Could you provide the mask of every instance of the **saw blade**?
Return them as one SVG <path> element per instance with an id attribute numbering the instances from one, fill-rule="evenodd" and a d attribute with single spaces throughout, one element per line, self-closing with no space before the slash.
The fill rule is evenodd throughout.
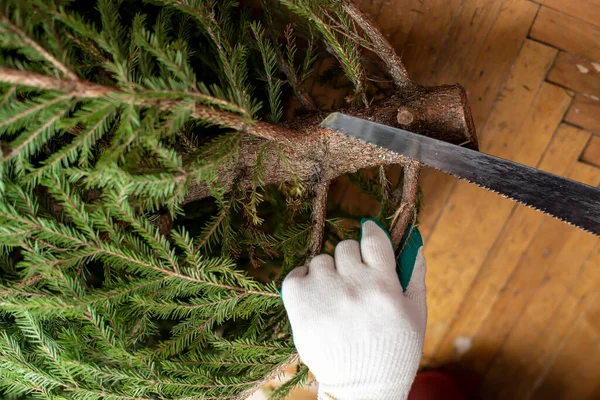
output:
<path id="1" fill-rule="evenodd" d="M 517 163 L 418 134 L 340 113 L 332 113 L 320 124 L 323 127 L 338 131 L 365 142 L 373 144 L 420 162 L 426 165 L 483 187 L 581 228 L 594 234 L 600 236 L 600 189 Z"/>

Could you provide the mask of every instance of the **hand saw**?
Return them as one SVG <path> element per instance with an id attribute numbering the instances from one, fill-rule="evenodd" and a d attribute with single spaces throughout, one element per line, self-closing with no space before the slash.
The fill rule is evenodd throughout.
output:
<path id="1" fill-rule="evenodd" d="M 513 200 L 526 205 L 600 236 L 600 189 L 577 182 L 533 168 L 490 155 L 404 130 L 361 119 L 340 113 L 332 113 L 320 124 L 323 127 L 338 131 L 365 142 L 370 143 L 415 160 L 426 165 L 498 193 Z"/>

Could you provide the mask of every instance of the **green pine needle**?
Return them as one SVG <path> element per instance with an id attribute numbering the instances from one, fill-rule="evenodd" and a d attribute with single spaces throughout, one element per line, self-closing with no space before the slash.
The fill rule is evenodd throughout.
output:
<path id="1" fill-rule="evenodd" d="M 360 62 L 361 36 L 336 2 L 299 0 L 263 1 L 263 14 L 232 0 L 96 0 L 89 2 L 54 0 L 3 0 L 0 9 L 0 397 L 10 399 L 228 399 L 256 389 L 266 375 L 295 357 L 291 331 L 279 292 L 280 282 L 291 269 L 306 261 L 311 229 L 310 182 L 303 182 L 280 146 L 249 135 L 239 126 L 260 126 L 259 120 L 282 125 L 289 94 L 309 96 L 306 87 L 318 55 L 324 47 L 336 57 L 360 97 L 365 97 L 365 74 Z M 277 186 L 266 174 L 275 162 L 283 166 L 292 179 Z M 300 367 L 296 376 L 273 394 L 278 399 L 308 377 L 306 367 Z M 381 197 L 380 185 L 366 179 L 365 187 Z M 211 196 L 197 199 L 198 186 Z M 341 232 L 342 226 L 331 219 L 332 227 Z M 231 182 L 221 184 L 224 172 Z"/>

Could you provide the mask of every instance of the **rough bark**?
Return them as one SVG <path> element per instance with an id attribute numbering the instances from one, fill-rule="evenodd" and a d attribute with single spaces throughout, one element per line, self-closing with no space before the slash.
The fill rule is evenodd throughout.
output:
<path id="1" fill-rule="evenodd" d="M 321 128 L 319 124 L 328 115 L 324 113 L 316 113 L 310 116 L 293 120 L 283 126 L 260 122 L 249 125 L 240 116 L 233 120 L 229 112 L 227 124 L 253 135 L 242 142 L 235 168 L 224 164 L 219 172 L 220 184 L 229 190 L 237 177 L 236 184 L 251 187 L 250 173 L 256 162 L 256 158 L 263 143 L 258 137 L 266 139 L 281 149 L 286 158 L 286 163 L 281 159 L 276 147 L 272 146 L 264 159 L 264 176 L 266 184 L 290 181 L 296 178 L 308 183 L 322 181 L 328 181 L 346 173 L 353 173 L 360 169 L 389 164 L 404 164 L 408 162 L 407 158 L 378 147 L 358 141 L 340 133 Z M 407 100 L 404 96 L 392 96 L 375 103 L 367 110 L 361 107 L 351 108 L 339 111 L 388 125 L 407 128 L 419 133 L 456 144 L 463 144 L 467 142 L 468 147 L 476 148 L 477 143 L 464 90 L 458 84 L 432 88 L 427 88 Z M 192 185 L 184 202 L 189 202 L 209 196 L 210 192 L 206 184 L 199 182 Z M 406 126 L 398 123 L 398 110 L 408 110 L 413 116 L 412 122 Z"/>
<path id="2" fill-rule="evenodd" d="M 401 240 L 408 225 L 416 219 L 416 203 L 418 191 L 418 181 L 421 165 L 415 161 L 410 161 L 404 165 L 402 196 L 390 234 L 394 248 L 400 250 Z"/>
<path id="3" fill-rule="evenodd" d="M 327 198 L 329 187 L 329 181 L 319 182 L 315 185 L 312 214 L 312 228 L 309 246 L 309 259 L 320 253 L 322 247 L 326 218 L 326 212 Z"/>

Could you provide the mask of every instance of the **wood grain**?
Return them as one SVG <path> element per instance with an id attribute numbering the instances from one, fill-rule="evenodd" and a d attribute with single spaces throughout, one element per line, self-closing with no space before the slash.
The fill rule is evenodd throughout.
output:
<path id="1" fill-rule="evenodd" d="M 544 355 L 542 351 L 536 352 L 537 344 L 544 332 L 555 329 L 554 322 L 556 313 L 571 288 L 578 283 L 583 265 L 598 242 L 595 236 L 573 227 L 562 224 L 558 229 L 565 232 L 567 238 L 560 249 L 553 248 L 547 262 L 537 265 L 529 265 L 525 267 L 542 269 L 543 275 L 538 286 L 528 281 L 525 286 L 521 286 L 520 290 L 529 290 L 533 293 L 517 322 L 510 331 L 498 354 L 487 374 L 484 386 L 491 390 L 496 390 L 499 398 L 511 399 L 524 397 L 528 388 L 511 383 L 520 379 L 524 373 L 531 374 L 537 367 L 537 360 Z M 600 169 L 584 166 L 575 161 L 567 177 L 596 187 L 600 182 Z M 541 229 L 547 228 L 548 218 L 544 217 Z M 510 280 L 507 285 L 515 285 L 514 280 Z M 518 356 L 519 362 L 514 361 Z"/>
<path id="2" fill-rule="evenodd" d="M 533 25 L 530 34 L 532 38 L 573 54 L 592 60 L 600 61 L 600 27 L 587 23 L 547 7 L 541 7 Z"/>
<path id="3" fill-rule="evenodd" d="M 600 133 L 600 100 L 594 100 L 589 97 L 577 94 L 565 118 L 565 121 L 593 132 Z"/>
<path id="4" fill-rule="evenodd" d="M 442 362 L 454 360 L 456 355 L 454 343 L 457 337 L 473 337 L 485 321 L 498 297 L 533 237 L 542 219 L 542 214 L 528 207 L 518 206 L 508 218 L 508 222 L 485 258 L 482 262 L 470 289 L 465 295 L 463 306 L 458 312 L 455 320 L 434 356 L 435 361 Z M 563 89 L 550 84 L 544 83 L 521 129 L 511 141 L 509 151 L 515 154 L 513 160 L 528 165 L 536 166 L 544 153 L 572 98 Z M 511 205 L 490 195 L 489 202 L 504 214 Z M 497 149 L 492 148 L 495 153 L 499 153 L 506 143 L 499 139 Z M 558 153 L 552 147 L 550 154 Z M 556 160 L 558 165 L 566 160 Z"/>
<path id="5" fill-rule="evenodd" d="M 471 20 L 454 23 L 451 35 L 453 40 L 447 40 L 440 59 L 432 73 L 432 82 L 436 84 L 458 82 L 464 85 L 468 93 L 475 125 L 479 135 L 502 86 L 523 45 L 523 41 L 539 7 L 529 1 L 509 0 L 504 2 L 486 36 L 483 32 L 475 32 L 464 25 L 470 26 Z M 444 208 L 445 201 L 456 185 L 456 179 L 445 174 L 424 171 L 421 178 L 421 187 L 425 198 L 421 221 L 425 240 L 434 228 Z M 470 46 L 458 46 L 461 40 L 466 41 L 468 34 L 485 38 L 481 52 L 473 51 Z M 440 66 L 445 56 L 449 65 L 453 62 L 449 59 L 456 57 L 458 63 L 462 62 L 464 69 L 448 68 Z M 490 22 L 489 11 L 485 14 L 487 18 L 479 19 L 471 5 L 471 19 Z M 462 6 L 469 6 L 468 2 Z"/>
<path id="6" fill-rule="evenodd" d="M 581 157 L 581 161 L 592 165 L 600 169 L 600 136 L 596 135 L 593 135 L 582 153 Z"/>
<path id="7" fill-rule="evenodd" d="M 600 364 L 600 345 L 598 341 L 598 329 L 597 322 L 593 318 L 600 314 L 600 296 L 596 296 L 593 303 L 577 320 L 573 332 L 564 340 L 563 345 L 554 361 L 552 366 L 544 377 L 543 382 L 536 389 L 530 399 L 539 400 L 550 398 L 560 400 L 565 399 L 591 399 L 598 386 L 598 373 L 597 369 Z"/>
<path id="8" fill-rule="evenodd" d="M 432 71 L 432 81 L 440 84 L 465 82 L 471 71 L 474 63 L 487 37 L 495 22 L 503 1 L 474 0 L 463 3 L 454 19 L 454 22 L 448 34 L 443 48 Z"/>
<path id="9" fill-rule="evenodd" d="M 453 321 L 470 286 L 486 255 L 502 228 L 507 217 L 514 206 L 512 202 L 493 193 L 464 182 L 458 182 L 439 219 L 425 249 L 429 272 L 427 278 L 430 317 L 425 344 L 425 355 L 431 357 Z M 557 51 L 537 42 L 527 41 L 514 67 L 503 91 L 502 99 L 496 103 L 489 121 L 480 136 L 482 150 L 501 157 L 512 158 L 512 147 L 508 147 L 528 116 L 538 88 L 542 83 L 545 75 Z M 464 238 L 468 246 L 456 246 L 456 238 Z M 495 145 L 495 142 L 507 143 L 507 147 Z"/>
<path id="10" fill-rule="evenodd" d="M 585 93 L 597 99 L 600 97 L 600 66 L 590 61 L 565 52 L 560 52 L 553 66 L 548 75 L 548 80 L 555 83 L 581 93 Z"/>
<path id="11" fill-rule="evenodd" d="M 377 19 L 377 25 L 388 40 L 395 49 L 399 55 L 403 56 L 405 43 L 416 19 L 420 19 L 422 14 L 413 11 L 419 6 L 418 0 L 405 0 L 392 5 L 388 4 L 382 6 Z M 370 2 L 365 0 L 363 3 Z"/>
<path id="12" fill-rule="evenodd" d="M 600 26 L 600 2 L 597 0 L 534 0 L 537 2 L 554 9 L 586 22 Z"/>
<path id="13" fill-rule="evenodd" d="M 598 285 L 600 285 L 600 247 L 597 242 L 592 254 L 581 267 L 577 275 L 575 283 L 569 287 L 558 308 L 552 316 L 553 322 L 552 329 L 545 329 L 530 350 L 536 356 L 525 364 L 520 373 L 520 379 L 515 384 L 515 393 L 522 394 L 521 398 L 529 398 L 540 384 L 550 380 L 547 376 L 550 369 L 555 365 L 561 365 L 560 363 L 556 364 L 556 355 L 568 340 L 577 340 L 571 336 L 581 313 L 593 303 L 598 294 Z M 571 383 L 576 386 L 577 381 Z"/>
<path id="14" fill-rule="evenodd" d="M 538 10 L 538 6 L 528 1 L 513 0 L 507 1 L 503 5 L 478 57 L 474 62 L 474 66 L 466 81 L 467 90 L 472 109 L 474 121 L 476 128 L 482 128 L 512 67 L 522 48 L 526 45 L 527 41 L 523 42 Z"/>
<path id="15" fill-rule="evenodd" d="M 474 345 L 470 352 L 463 358 L 463 362 L 470 364 L 477 372 L 484 373 L 501 348 L 506 337 L 520 317 L 525 307 L 531 299 L 534 291 L 543 279 L 549 267 L 549 263 L 556 259 L 556 255 L 568 239 L 569 231 L 565 229 L 566 223 L 542 214 L 543 225 L 535 224 L 531 227 L 534 233 L 530 242 L 520 258 L 510 277 L 474 338 Z M 585 145 L 589 137 L 589 133 L 567 126 L 563 125 L 556 134 L 539 167 L 544 170 L 561 175 L 565 174 L 576 161 L 578 155 Z M 530 218 L 537 220 L 541 216 L 538 212 L 535 216 L 531 213 Z"/>
<path id="16" fill-rule="evenodd" d="M 430 72 L 435 64 L 437 58 L 444 45 L 444 40 L 451 25 L 455 15 L 462 2 L 458 0 L 422 0 L 416 4 L 415 3 L 409 12 L 419 15 L 413 20 L 410 32 L 403 48 L 402 58 L 411 77 L 417 83 L 430 85 L 432 84 L 429 78 Z"/>
<path id="17" fill-rule="evenodd" d="M 424 168 L 421 173 L 420 183 L 420 187 L 423 194 L 423 200 L 421 206 L 419 218 L 419 230 L 422 236 L 423 240 L 427 242 L 429 237 L 435 226 L 440 213 L 452 192 L 452 190 L 458 179 L 444 173 L 431 168 Z"/>

